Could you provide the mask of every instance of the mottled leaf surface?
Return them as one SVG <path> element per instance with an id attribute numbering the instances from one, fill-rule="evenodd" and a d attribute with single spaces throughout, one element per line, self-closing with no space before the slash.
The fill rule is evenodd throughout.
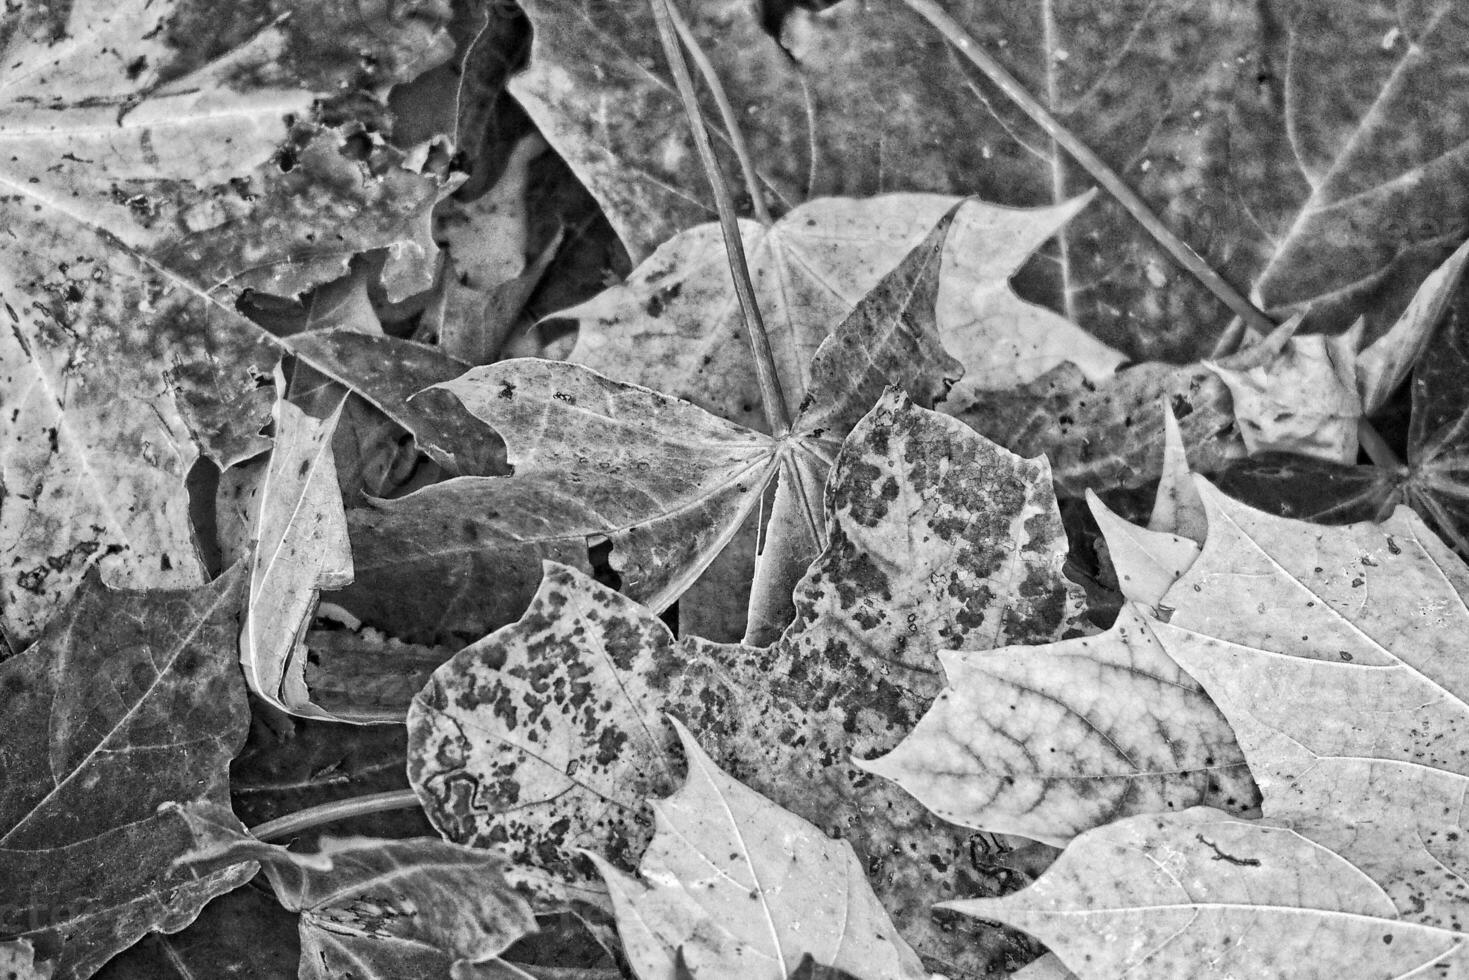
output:
<path id="1" fill-rule="evenodd" d="M 276 343 L 232 308 L 244 271 L 290 266 L 288 295 L 339 274 L 356 248 L 371 248 L 397 232 L 396 217 L 383 211 L 357 222 L 351 187 L 394 185 L 397 172 L 426 184 L 430 199 L 440 181 L 385 167 L 376 177 L 342 154 L 343 134 L 313 138 L 314 100 L 355 70 L 350 63 L 297 62 L 299 37 L 268 16 L 202 46 L 214 60 L 180 49 L 174 24 L 211 20 L 183 2 L 21 4 L 9 12 L 1 34 L 0 207 L 8 234 L 0 261 L 0 294 L 8 322 L 0 338 L 0 398 L 6 405 L 0 473 L 7 490 L 0 516 L 0 602 L 8 635 L 29 642 L 95 564 L 115 582 L 135 587 L 198 585 L 205 577 L 190 540 L 184 478 L 200 454 L 225 467 L 263 451 Z M 292 131 L 294 118 L 307 144 L 299 156 L 320 162 L 284 173 L 272 159 Z M 327 269 L 308 274 L 303 248 L 309 244 L 333 252 Z M 374 57 L 399 42 L 357 33 L 361 55 Z M 396 186 L 398 201 L 421 200 L 425 193 Z M 394 64 L 410 71 L 418 56 Z M 392 68 L 378 77 L 391 85 Z"/>
<path id="2" fill-rule="evenodd" d="M 546 598 L 526 618 L 442 666 L 410 712 L 410 774 L 430 817 L 452 840 L 512 843 L 513 852 L 568 867 L 571 847 L 589 841 L 626 871 L 648 836 L 647 817 L 637 809 L 648 795 L 669 792 L 671 741 L 655 724 L 662 710 L 679 715 L 725 769 L 756 791 L 853 845 L 879 896 L 915 948 L 962 975 L 1016 950 L 996 933 L 948 934 L 928 914 L 934 898 L 984 891 L 970 853 L 970 833 L 944 824 L 896 787 L 874 779 L 846 760 L 889 750 L 909 731 L 942 687 L 936 650 L 1048 641 L 1078 630 L 1079 589 L 1060 576 L 1067 547 L 1043 460 L 1024 461 L 991 445 L 955 420 L 916 408 L 891 391 L 849 435 L 828 482 L 825 504 L 827 547 L 796 590 L 796 619 L 777 644 L 767 649 L 674 639 L 649 613 L 566 569 L 551 572 L 542 588 Z M 531 686 L 513 676 L 528 660 L 540 682 Z M 530 749 L 550 764 L 522 759 Z"/>
<path id="3" fill-rule="evenodd" d="M 656 831 L 640 862 L 637 880 L 607 864 L 598 866 L 608 882 L 625 947 L 638 976 L 647 980 L 674 980 L 677 957 L 690 974 L 715 980 L 784 980 L 807 956 L 863 975 L 922 980 L 927 974 L 878 901 L 852 848 L 723 773 L 683 725 L 676 723 L 687 765 L 686 781 L 672 797 L 653 802 Z"/>
<path id="4" fill-rule="evenodd" d="M 946 820 L 985 831 L 1018 834 L 1063 847 L 1074 835 L 1132 814 L 1169 812 L 1200 804 L 1242 812 L 1257 803 L 1257 794 L 1229 726 L 1195 682 L 1166 655 L 1141 611 L 1126 605 L 1112 628 L 1104 634 L 1041 646 L 940 654 L 948 686 L 906 739 L 888 755 L 862 763 L 862 768 L 895 781 Z"/>
<path id="5" fill-rule="evenodd" d="M 254 871 L 247 866 L 205 875 L 171 864 L 189 846 L 188 830 L 177 817 L 156 812 L 165 801 L 227 803 L 227 764 L 244 741 L 248 712 L 235 649 L 242 578 L 234 571 L 215 583 L 192 590 L 112 591 L 92 577 L 26 653 L 0 664 L 0 791 L 0 905 L 5 908 L 4 936 L 28 938 L 62 980 L 84 977 L 151 930 L 176 931 L 190 923 L 209 899 L 247 880 Z"/>
<path id="6" fill-rule="evenodd" d="M 193 836 L 194 846 L 185 860 L 213 865 L 259 861 L 284 907 L 300 914 L 301 980 L 390 980 L 407 977 L 455 976 L 475 963 L 494 958 L 536 926 L 529 908 L 505 879 L 505 859 L 492 851 L 472 849 L 434 838 L 388 840 L 360 837 L 322 838 L 315 853 L 297 853 L 277 845 L 263 843 L 236 829 L 220 809 L 196 805 L 177 809 Z"/>

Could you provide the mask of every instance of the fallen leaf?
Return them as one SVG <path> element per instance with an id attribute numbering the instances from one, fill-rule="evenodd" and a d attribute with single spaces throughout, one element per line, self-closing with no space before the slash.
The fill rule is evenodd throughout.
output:
<path id="1" fill-rule="evenodd" d="M 0 664 L 0 684 L 7 692 L 0 716 L 0 886 L 7 938 L 27 938 L 60 980 L 85 977 L 150 931 L 177 931 L 192 922 L 207 901 L 249 879 L 254 869 L 245 867 L 203 875 L 171 865 L 190 842 L 186 827 L 174 816 L 156 812 L 167 801 L 227 803 L 227 764 L 244 741 L 248 715 L 234 647 L 242 576 L 235 572 L 194 590 L 112 591 L 91 576 L 27 652 Z"/>
<path id="2" fill-rule="evenodd" d="M 944 351 L 933 328 L 939 265 L 949 222 L 946 216 L 898 267 L 881 280 L 815 354 L 811 365 L 812 391 L 799 407 L 789 437 L 780 441 L 649 389 L 610 380 L 576 364 L 522 358 L 475 369 L 441 386 L 504 438 L 514 474 L 511 478 L 449 481 L 353 517 L 359 584 L 341 598 L 349 604 L 371 601 L 375 616 L 404 606 L 400 576 L 447 564 L 460 585 L 394 617 L 390 623 L 404 638 L 427 642 L 450 630 L 482 632 L 514 619 L 528 598 L 543 558 L 590 568 L 588 549 L 601 539 L 612 543 L 610 563 L 626 593 L 661 611 L 685 591 L 748 520 L 769 483 L 779 475 L 765 543 L 756 558 L 747 635 L 774 638 L 794 614 L 790 591 L 822 546 L 821 495 L 830 461 L 845 434 L 889 384 L 899 384 L 925 405 L 942 398 L 961 369 Z M 487 590 L 485 574 L 495 574 L 498 606 L 462 596 Z"/>
<path id="3" fill-rule="evenodd" d="M 312 703 L 304 678 L 306 650 L 303 640 L 321 590 L 342 588 L 352 582 L 353 572 L 344 512 L 333 463 L 332 440 L 341 404 L 325 421 L 310 417 L 284 398 L 276 402 L 276 441 L 257 493 L 250 537 L 253 546 L 249 567 L 249 587 L 240 640 L 240 658 L 250 690 L 278 709 L 308 717 L 333 717 Z"/>
<path id="4" fill-rule="evenodd" d="M 369 402 L 412 435 L 421 450 L 452 475 L 483 476 L 504 474 L 503 446 L 496 435 L 452 400 L 423 390 L 455 379 L 470 367 L 436 348 L 389 336 L 374 336 L 342 330 L 295 335 L 287 340 L 288 348 L 312 367 Z"/>
<path id="5" fill-rule="evenodd" d="M 1012 924 L 1040 938 L 1083 980 L 1100 980 L 1124 975 L 1215 978 L 1284 975 L 1311 980 L 1404 976 L 1427 966 L 1461 969 L 1463 933 L 1403 921 L 1379 888 L 1352 863 L 1287 828 L 1240 819 L 1210 808 L 1199 807 L 1168 816 L 1139 815 L 1093 830 L 1075 840 L 1049 870 L 1030 887 L 1007 897 L 946 903 L 940 907 Z"/>
<path id="6" fill-rule="evenodd" d="M 1199 554 L 1200 546 L 1194 540 L 1180 535 L 1138 527 L 1116 515 L 1089 489 L 1086 495 L 1087 504 L 1104 537 L 1109 561 L 1117 572 L 1117 587 L 1126 599 L 1151 607 L 1158 607 L 1167 591 L 1192 564 Z"/>
<path id="7" fill-rule="evenodd" d="M 710 978 L 785 980 L 807 956 L 865 976 L 920 979 L 927 976 L 916 955 L 901 938 L 869 885 L 862 867 L 848 842 L 830 839 L 821 830 L 729 777 L 705 754 L 687 728 L 674 720 L 687 764 L 687 778 L 674 796 L 652 803 L 657 829 L 640 862 L 638 880 L 593 856 L 609 886 L 628 958 L 642 980 L 673 980 L 677 955 L 694 976 Z"/>
<path id="8" fill-rule="evenodd" d="M 978 392 L 967 402 L 951 402 L 942 407 L 1000 445 L 1024 456 L 1046 455 L 1059 492 L 1080 497 L 1088 487 L 1134 489 L 1159 478 L 1163 469 L 1165 434 L 1159 400 L 1166 401 L 1178 421 L 1196 473 L 1212 473 L 1247 453 L 1236 427 L 1230 393 L 1221 379 L 1202 364 L 1176 365 L 1150 362 L 1124 367 L 1109 379 L 1093 383 L 1074 365 L 1063 364 L 1013 391 Z"/>
<path id="9" fill-rule="evenodd" d="M 1228 359 L 1203 362 L 1223 379 L 1233 397 L 1234 415 L 1249 454 L 1285 451 L 1345 464 L 1356 462 L 1358 447 L 1357 427 L 1364 407 L 1357 390 L 1356 352 L 1360 341 L 1361 324 L 1340 336 L 1294 336 L 1300 321 L 1298 317 L 1283 324 L 1260 343 Z"/>
<path id="10" fill-rule="evenodd" d="M 852 843 L 883 901 L 920 952 L 961 971 L 980 973 L 1008 947 L 1000 935 L 949 935 L 928 917 L 933 897 L 982 889 L 970 856 L 970 833 L 944 825 L 897 789 L 842 761 L 888 750 L 907 732 L 940 689 L 937 650 L 1048 641 L 1080 629 L 1080 590 L 1060 575 L 1067 548 L 1043 460 L 1023 461 L 993 446 L 956 421 L 918 408 L 891 391 L 850 434 L 827 483 L 827 547 L 796 591 L 796 620 L 769 650 L 675 638 L 646 610 L 569 568 L 550 567 L 525 617 L 443 665 L 409 710 L 410 778 L 431 820 L 452 840 L 510 846 L 512 856 L 575 875 L 576 848 L 592 850 L 627 870 L 650 835 L 641 802 L 672 789 L 671 742 L 657 725 L 662 712 L 673 711 L 710 746 L 719 765 L 777 803 Z"/>
<path id="11" fill-rule="evenodd" d="M 281 352 L 271 337 L 234 311 L 233 301 L 245 286 L 277 281 L 292 257 L 289 295 L 344 272 L 347 255 L 323 229 L 340 217 L 356 250 L 398 233 L 392 214 L 365 213 L 366 230 L 349 220 L 359 199 L 343 188 L 392 186 L 403 203 L 436 191 L 440 181 L 388 166 L 378 178 L 344 157 L 336 133 L 317 139 L 312 105 L 352 67 L 313 65 L 304 74 L 285 22 L 260 22 L 196 57 L 177 44 L 172 25 L 197 15 L 184 4 L 129 0 L 116 4 L 78 3 L 60 9 L 29 2 L 11 12 L 5 37 L 0 115 L 0 179 L 9 189 L 0 205 L 8 235 L 0 264 L 9 328 L 0 335 L 0 398 L 8 407 L 0 472 L 8 492 L 0 533 L 5 542 L 0 597 L 6 633 L 17 643 L 31 640 L 94 564 L 121 585 L 183 587 L 205 581 L 191 538 L 184 479 L 200 454 L 224 468 L 264 450 L 271 371 Z M 286 174 L 273 158 L 290 135 L 289 117 L 307 132 L 301 166 Z M 381 52 L 397 40 L 363 40 L 356 58 Z M 332 253 L 325 269 L 304 261 L 306 251 Z M 409 193 L 395 174 L 424 185 Z M 306 197 L 322 207 L 302 211 Z M 243 282 L 247 269 L 263 278 Z"/>
<path id="12" fill-rule="evenodd" d="M 1033 888 L 1004 899 L 959 903 L 961 911 L 1015 923 L 1048 942 L 1083 977 L 1113 976 L 1145 967 L 1164 975 L 1209 965 L 1210 976 L 1269 974 L 1286 956 L 1313 977 L 1400 976 L 1431 965 L 1448 976 L 1464 968 L 1465 849 L 1460 806 L 1469 771 L 1454 731 L 1462 724 L 1465 674 L 1454 646 L 1469 587 L 1469 569 L 1405 507 L 1384 522 L 1325 527 L 1271 516 L 1238 504 L 1199 479 L 1210 528 L 1200 557 L 1164 599 L 1173 616 L 1153 629 L 1170 656 L 1197 678 L 1230 722 L 1261 789 L 1265 822 L 1242 822 L 1206 808 L 1123 821 L 1080 837 Z M 1130 942 L 1114 940 L 1126 928 Z"/>
<path id="13" fill-rule="evenodd" d="M 520 937 L 535 930 L 535 921 L 527 905 L 504 879 L 505 860 L 494 852 L 471 849 L 433 838 L 386 840 L 361 837 L 323 838 L 314 853 L 304 854 L 259 841 L 242 831 L 217 808 L 196 804 L 172 809 L 188 824 L 195 846 L 181 860 L 213 866 L 259 862 L 284 907 L 300 914 L 300 980 L 394 980 L 406 977 L 458 976 L 472 965 L 495 958 Z"/>
<path id="14" fill-rule="evenodd" d="M 945 820 L 985 831 L 1021 835 L 1062 847 L 1076 835 L 1128 815 L 1165 812 L 1202 804 L 1243 812 L 1256 804 L 1258 796 L 1228 724 L 1194 680 L 1169 659 L 1140 610 L 1125 605 L 1114 626 L 1104 634 L 1038 646 L 1018 646 L 980 652 L 940 652 L 947 687 L 912 731 L 890 754 L 857 763 L 867 771 L 894 781 Z"/>
<path id="15" fill-rule="evenodd" d="M 1171 406 L 1165 403 L 1162 407 L 1165 433 L 1164 454 L 1159 482 L 1147 527 L 1152 531 L 1174 534 L 1201 545 L 1207 533 L 1207 519 L 1193 479 L 1193 471 L 1188 460 L 1188 451 L 1177 419 Z"/>

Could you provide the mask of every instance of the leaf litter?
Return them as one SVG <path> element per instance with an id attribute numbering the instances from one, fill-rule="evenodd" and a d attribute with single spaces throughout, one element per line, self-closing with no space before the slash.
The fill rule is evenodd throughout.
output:
<path id="1" fill-rule="evenodd" d="M 796 425 L 769 431 L 708 203 L 645 10 L 527 0 L 527 15 L 471 1 L 219 11 L 174 3 L 18 7 L 0 30 L 9 243 L 3 251 L 0 651 L 4 825 L 0 964 L 19 977 L 199 971 L 300 976 L 906 976 L 1268 974 L 1340 976 L 1458 966 L 1461 744 L 1452 639 L 1466 581 L 1461 482 L 1464 114 L 1452 110 L 1466 25 L 1456 5 L 1010 5 L 706 4 L 686 14 L 719 154 L 746 128 L 744 237 Z M 1107 166 L 1213 267 L 1286 325 L 1231 323 L 1102 177 Z M 301 932 L 270 958 L 219 935 L 231 916 L 262 937 L 295 918 Z M 1022 88 L 1098 158 L 1076 162 L 1012 98 Z M 198 834 L 227 868 L 188 860 Z M 263 842 L 305 833 L 316 854 Z M 1195 473 L 1282 516 L 1232 502 Z M 621 245 L 642 262 L 619 284 Z M 315 833 L 341 820 L 356 839 Z"/>

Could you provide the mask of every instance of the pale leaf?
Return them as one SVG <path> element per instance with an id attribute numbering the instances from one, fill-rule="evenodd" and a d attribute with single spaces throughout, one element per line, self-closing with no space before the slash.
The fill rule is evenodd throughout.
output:
<path id="1" fill-rule="evenodd" d="M 674 720 L 687 762 L 687 778 L 674 796 L 653 803 L 657 831 L 638 865 L 642 881 L 611 889 L 619 920 L 632 919 L 637 942 L 626 947 L 641 980 L 674 980 L 673 959 L 680 951 L 692 974 L 712 980 L 786 980 L 805 955 L 862 977 L 921 978 L 927 975 L 876 898 L 849 843 L 828 838 L 824 832 L 728 776 L 707 756 L 686 728 Z M 623 873 L 602 863 L 603 874 L 613 880 Z"/>
<path id="2" fill-rule="evenodd" d="M 1193 480 L 1181 428 L 1171 406 L 1165 402 L 1162 406 L 1165 433 L 1164 454 L 1160 478 L 1147 529 L 1177 535 L 1201 545 L 1207 532 L 1207 520 Z"/>
<path id="3" fill-rule="evenodd" d="M 1086 492 L 1087 504 L 1105 538 L 1108 556 L 1116 572 L 1119 589 L 1125 598 L 1156 608 L 1167 591 L 1191 565 L 1199 553 L 1199 545 L 1188 538 L 1175 534 L 1138 527 L 1117 516 L 1089 488 Z"/>
<path id="4" fill-rule="evenodd" d="M 1464 933 L 1402 921 L 1377 885 L 1349 861 L 1288 828 L 1240 819 L 1204 806 L 1165 816 L 1139 815 L 1096 829 L 1076 839 L 1045 874 L 1028 888 L 1003 898 L 943 903 L 942 907 L 1020 927 L 1043 941 L 1083 980 L 1137 976 L 1227 980 L 1238 977 L 1290 977 L 1295 980 L 1364 980 L 1383 977 L 1404 978 L 1442 966 L 1447 977 L 1465 969 Z"/>
<path id="5" fill-rule="evenodd" d="M 945 820 L 993 832 L 1019 834 L 1060 846 L 1077 834 L 1130 814 L 1164 812 L 1201 804 L 1244 810 L 1255 804 L 1256 792 L 1230 729 L 1198 685 L 1165 654 L 1144 616 L 1125 605 L 1114 626 L 1104 634 L 1041 646 L 1019 646 L 990 651 L 940 653 L 948 686 L 906 739 L 888 755 L 858 763 L 863 769 L 893 780 Z"/>
<path id="6" fill-rule="evenodd" d="M 308 717 L 337 717 L 311 704 L 304 677 L 307 650 L 303 641 L 320 591 L 343 588 L 353 580 L 353 567 L 344 512 L 336 477 L 331 444 L 342 402 L 326 420 L 315 419 L 282 398 L 276 404 L 276 435 L 271 457 L 255 495 L 248 597 L 240 639 L 240 657 L 251 690 L 278 709 Z"/>

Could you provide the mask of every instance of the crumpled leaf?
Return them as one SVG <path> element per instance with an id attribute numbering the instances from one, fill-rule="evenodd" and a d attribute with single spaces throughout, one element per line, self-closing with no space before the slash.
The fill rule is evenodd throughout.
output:
<path id="1" fill-rule="evenodd" d="M 624 948 L 640 979 L 674 980 L 676 956 L 692 975 L 713 980 L 784 980 L 809 956 L 862 976 L 922 980 L 927 974 L 878 901 L 852 848 L 723 773 L 684 726 L 674 720 L 687 764 L 686 780 L 675 795 L 652 803 L 657 829 L 639 864 L 640 878 L 633 878 L 593 855 L 612 895 Z"/>
<path id="2" fill-rule="evenodd" d="M 304 854 L 262 842 L 239 830 L 218 807 L 195 805 L 171 808 L 187 823 L 195 844 L 182 861 L 215 865 L 259 861 L 283 907 L 300 914 L 301 980 L 393 980 L 410 977 L 458 977 L 472 965 L 495 958 L 520 937 L 535 930 L 535 920 L 525 902 L 504 879 L 505 859 L 491 851 L 471 849 L 433 838 L 386 840 L 364 837 L 322 838 L 315 853 Z"/>
<path id="3" fill-rule="evenodd" d="M 1018 834 L 1061 846 L 1077 834 L 1135 813 L 1160 813 L 1202 804 L 1243 812 L 1256 804 L 1256 790 L 1228 725 L 1197 683 L 1166 655 L 1141 611 L 1125 605 L 1114 626 L 1104 634 L 1041 646 L 1019 646 L 980 652 L 940 652 L 948 687 L 897 748 L 880 758 L 858 762 L 863 769 L 896 782 L 945 820 L 985 831 Z"/>
<path id="4" fill-rule="evenodd" d="M 247 880 L 254 871 L 246 866 L 209 874 L 171 867 L 174 857 L 188 847 L 188 829 L 175 817 L 155 811 L 167 801 L 227 803 L 227 765 L 244 741 L 249 714 L 234 652 L 242 576 L 234 570 L 213 583 L 192 590 L 112 591 L 90 575 L 69 605 L 26 652 L 0 664 L 0 788 L 0 904 L 7 910 L 3 926 L 7 938 L 26 937 L 61 980 L 85 977 L 149 931 L 177 931 L 190 923 L 209 899 Z"/>
<path id="5" fill-rule="evenodd" d="M 939 343 L 933 321 L 940 261 L 949 223 L 948 217 L 870 292 L 817 352 L 812 362 L 813 393 L 799 406 L 789 439 L 779 441 L 648 389 L 616 382 L 572 363 L 519 359 L 479 368 L 441 386 L 504 437 L 515 474 L 507 479 L 452 480 L 352 517 L 360 583 L 342 600 L 400 612 L 392 626 L 423 642 L 448 630 L 485 630 L 512 620 L 524 606 L 543 558 L 589 568 L 588 549 L 603 538 L 613 545 L 609 561 L 626 592 L 660 611 L 686 590 L 743 525 L 778 472 L 780 479 L 750 593 L 749 631 L 774 638 L 793 614 L 790 591 L 822 544 L 821 495 L 830 461 L 842 437 L 891 382 L 902 386 L 924 405 L 941 399 L 961 370 Z M 398 576 L 447 564 L 460 585 L 428 601 L 403 595 Z M 479 597 L 486 574 L 495 574 L 493 601 Z M 401 609 L 405 602 L 427 606 L 423 610 Z"/>
<path id="6" fill-rule="evenodd" d="M 250 689 L 278 709 L 307 717 L 338 718 L 313 704 L 304 680 L 306 649 L 303 639 L 322 589 L 340 589 L 352 581 L 353 571 L 344 511 L 335 473 L 332 442 L 342 402 L 327 420 L 313 418 L 282 398 L 276 402 L 276 443 L 256 494 L 250 538 L 253 546 L 249 566 L 249 587 L 240 638 L 240 657 Z"/>
<path id="7" fill-rule="evenodd" d="M 511 856 L 573 874 L 575 848 L 592 849 L 626 870 L 650 835 L 639 805 L 650 795 L 672 792 L 671 741 L 657 725 L 662 712 L 674 712 L 709 746 L 719 765 L 773 801 L 852 843 L 884 903 L 916 949 L 959 972 L 981 973 L 1006 950 L 1002 936 L 947 933 L 932 922 L 927 909 L 936 896 L 980 889 L 970 852 L 970 833 L 943 824 L 906 795 L 842 760 L 888 750 L 907 732 L 940 688 L 936 650 L 1049 641 L 1080 630 L 1080 589 L 1061 576 L 1067 546 L 1043 460 L 1021 460 L 983 440 L 957 421 L 918 408 L 891 391 L 849 435 L 827 484 L 827 547 L 796 591 L 796 620 L 771 649 L 675 639 L 652 614 L 569 568 L 549 568 L 536 600 L 523 618 L 445 663 L 409 710 L 410 779 L 435 827 L 458 842 L 510 844 Z"/>
<path id="8" fill-rule="evenodd" d="M 452 475 L 486 476 L 504 474 L 503 447 L 496 434 L 450 399 L 423 390 L 461 376 L 470 366 L 443 353 L 437 348 L 389 336 L 372 336 L 343 329 L 295 335 L 287 340 L 288 348 L 311 366 L 365 399 L 412 434 L 421 450 Z"/>
<path id="9" fill-rule="evenodd" d="M 1235 417 L 1247 449 L 1252 455 L 1273 451 L 1287 451 L 1345 464 L 1356 462 L 1358 448 L 1357 427 L 1364 408 L 1357 390 L 1356 351 L 1360 341 L 1360 325 L 1340 336 L 1294 336 L 1301 319 L 1286 322 L 1258 344 L 1228 359 L 1203 362 L 1224 380 L 1233 398 Z"/>
<path id="10" fill-rule="evenodd" d="M 718 223 L 706 223 L 674 235 L 634 270 L 627 281 L 555 316 L 576 319 L 582 328 L 568 358 L 620 379 L 656 387 L 751 428 L 768 430 Z M 769 332 L 783 389 L 793 405 L 807 393 L 812 360 L 820 345 L 890 270 L 894 269 L 963 198 L 932 194 L 888 194 L 866 199 L 828 198 L 802 203 L 768 228 L 749 220 L 740 225 L 757 301 Z M 1122 359 L 1059 316 L 1016 298 L 1007 281 L 1018 265 L 1088 202 L 1086 197 L 1050 208 L 1015 210 L 971 200 L 959 207 L 943 257 L 943 276 L 937 292 L 937 327 L 944 344 L 965 366 L 969 388 L 1008 387 L 1068 359 L 1083 366 L 1089 376 L 1105 377 Z"/>
<path id="11" fill-rule="evenodd" d="M 296 59 L 298 37 L 271 19 L 203 47 L 215 61 L 181 49 L 172 27 L 199 14 L 185 3 L 126 0 L 122 3 L 22 4 L 7 15 L 0 110 L 0 176 L 11 190 L 0 203 L 8 235 L 0 267 L 8 326 L 0 335 L 0 398 L 7 406 L 0 473 L 7 491 L 0 527 L 4 550 L 0 597 L 5 630 L 18 644 L 31 640 L 94 564 L 120 585 L 181 587 L 205 580 L 190 537 L 184 478 L 201 452 L 223 468 L 263 451 L 277 344 L 232 308 L 246 270 L 279 269 L 313 249 L 331 253 L 333 271 L 345 267 L 338 240 L 323 232 L 333 221 L 355 247 L 373 248 L 376 233 L 397 233 L 391 216 L 377 212 L 368 220 L 393 226 L 361 230 L 348 219 L 357 202 L 346 188 L 394 185 L 399 201 L 414 198 L 389 177 L 371 177 L 343 156 L 339 138 L 314 136 L 313 103 L 353 67 L 313 65 L 303 74 Z M 305 128 L 301 164 L 287 173 L 272 159 L 288 135 L 288 116 Z M 339 274 L 306 275 L 304 262 L 289 266 L 296 291 Z M 398 43 L 381 39 L 360 44 L 356 59 Z M 410 175 L 435 192 L 439 179 Z"/>
<path id="12" fill-rule="evenodd" d="M 1260 975 L 1287 953 L 1317 976 L 1400 976 L 1440 963 L 1445 976 L 1464 969 L 1465 850 L 1461 803 L 1469 774 L 1458 732 L 1463 727 L 1466 674 L 1457 646 L 1469 591 L 1469 569 L 1405 507 L 1384 522 L 1325 527 L 1274 517 L 1238 504 L 1199 480 L 1210 528 L 1200 558 L 1164 598 L 1174 614 L 1154 631 L 1171 656 L 1202 683 L 1231 724 L 1260 785 L 1267 823 L 1236 822 L 1204 808 L 1161 818 L 1135 818 L 1081 837 L 1036 887 L 1001 901 L 963 903 L 970 914 L 1001 917 L 1041 936 L 1082 976 L 1111 976 L 1142 965 L 1166 974 L 1209 964 L 1210 975 Z M 1127 945 L 1108 938 L 1121 927 L 1138 937 Z"/>

